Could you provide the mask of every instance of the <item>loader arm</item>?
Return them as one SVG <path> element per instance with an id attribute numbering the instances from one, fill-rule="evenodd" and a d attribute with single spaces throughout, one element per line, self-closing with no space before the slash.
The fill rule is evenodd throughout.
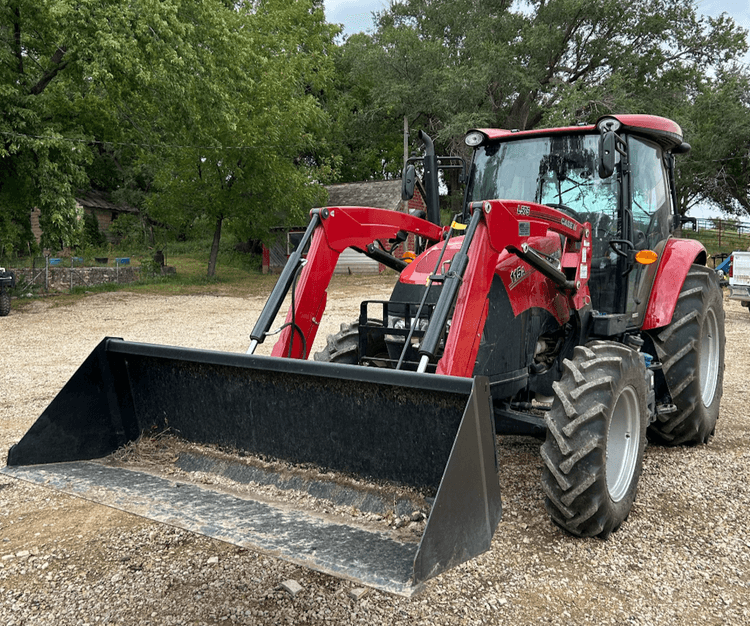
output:
<path id="1" fill-rule="evenodd" d="M 434 242 L 439 241 L 445 233 L 445 229 L 423 219 L 404 213 L 384 209 L 360 207 L 330 207 L 315 210 L 320 218 L 312 236 L 311 246 L 294 291 L 293 303 L 288 310 L 284 328 L 272 351 L 272 356 L 306 359 L 315 339 L 321 318 L 325 311 L 328 287 L 340 254 L 349 247 L 364 249 L 370 244 L 381 239 L 395 238 L 399 231 L 410 233 Z M 269 300 L 268 307 L 274 304 Z"/>
<path id="2" fill-rule="evenodd" d="M 570 310 L 579 310 L 590 304 L 588 286 L 591 258 L 591 226 L 587 223 L 581 224 L 557 210 L 539 204 L 502 200 L 475 202 L 471 208 L 473 212 L 481 210 L 483 215 L 470 246 L 469 260 L 457 298 L 450 330 L 442 357 L 438 363 L 437 373 L 471 378 L 488 312 L 488 296 L 501 253 L 506 249 L 525 261 L 530 249 L 526 243 L 530 237 L 544 237 L 551 231 L 565 237 L 565 244 L 559 267 L 541 257 L 536 270 L 563 275 L 566 284 L 557 286 L 568 298 Z"/>

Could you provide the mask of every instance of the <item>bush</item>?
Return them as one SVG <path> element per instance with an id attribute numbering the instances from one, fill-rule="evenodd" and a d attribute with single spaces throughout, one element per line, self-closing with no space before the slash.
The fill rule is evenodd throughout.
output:
<path id="1" fill-rule="evenodd" d="M 97 218 L 92 213 L 86 213 L 84 217 L 84 245 L 88 247 L 97 248 L 104 246 L 106 243 L 106 236 L 100 231 Z"/>
<path id="2" fill-rule="evenodd" d="M 138 216 L 131 214 L 122 214 L 113 221 L 108 231 L 117 239 L 120 246 L 146 246 L 146 234 L 141 221 Z"/>

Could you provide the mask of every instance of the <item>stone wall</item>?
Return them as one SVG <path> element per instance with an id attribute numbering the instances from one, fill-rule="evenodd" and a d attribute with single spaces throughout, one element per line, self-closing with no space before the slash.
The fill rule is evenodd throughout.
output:
<path id="1" fill-rule="evenodd" d="M 84 286 L 92 286 L 107 283 L 131 283 L 137 281 L 140 277 L 140 267 L 125 266 L 123 267 L 77 267 L 73 268 L 57 267 L 42 268 L 34 270 L 30 269 L 13 269 L 16 275 L 17 285 L 28 284 L 31 280 L 36 285 L 51 291 L 69 291 L 71 287 Z"/>

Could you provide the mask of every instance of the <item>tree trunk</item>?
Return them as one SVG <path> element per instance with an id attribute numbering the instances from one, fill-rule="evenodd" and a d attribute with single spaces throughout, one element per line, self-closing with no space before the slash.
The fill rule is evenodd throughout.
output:
<path id="1" fill-rule="evenodd" d="M 210 253 L 207 277 L 214 277 L 215 273 L 221 235 L 223 219 L 220 215 L 217 219 L 213 240 Z"/>
<path id="2" fill-rule="evenodd" d="M 463 195 L 461 185 L 459 181 L 460 170 L 448 170 L 448 189 L 450 200 L 450 204 L 451 220 L 456 214 L 460 213 L 463 207 Z"/>

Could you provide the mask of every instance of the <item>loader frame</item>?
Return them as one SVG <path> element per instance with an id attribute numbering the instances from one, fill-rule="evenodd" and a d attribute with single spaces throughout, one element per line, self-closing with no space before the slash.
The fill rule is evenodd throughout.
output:
<path id="1" fill-rule="evenodd" d="M 452 257 L 449 270 L 431 275 L 429 281 L 442 283 L 441 295 L 435 306 L 431 324 L 422 342 L 420 357 L 433 362 L 450 313 L 453 321 L 436 372 L 445 376 L 471 377 L 488 311 L 486 301 L 501 253 L 506 249 L 554 282 L 569 301 L 570 310 L 581 314 L 591 304 L 587 286 L 591 259 L 591 233 L 589 224 L 580 224 L 560 211 L 532 203 L 495 200 L 471 204 L 471 215 L 459 252 Z M 272 322 L 299 272 L 294 295 L 283 329 L 271 355 L 307 359 L 326 305 L 326 294 L 339 254 L 348 247 L 361 247 L 379 239 L 394 238 L 401 231 L 415 234 L 436 242 L 449 236 L 449 231 L 412 215 L 374 208 L 352 207 L 332 207 L 312 210 L 310 223 L 295 256 L 291 257 L 251 334 L 251 351 L 268 336 Z M 526 242 L 529 237 L 542 237 L 551 232 L 564 236 L 566 244 L 559 266 L 535 252 Z M 304 263 L 300 253 L 308 240 L 311 246 Z"/>

